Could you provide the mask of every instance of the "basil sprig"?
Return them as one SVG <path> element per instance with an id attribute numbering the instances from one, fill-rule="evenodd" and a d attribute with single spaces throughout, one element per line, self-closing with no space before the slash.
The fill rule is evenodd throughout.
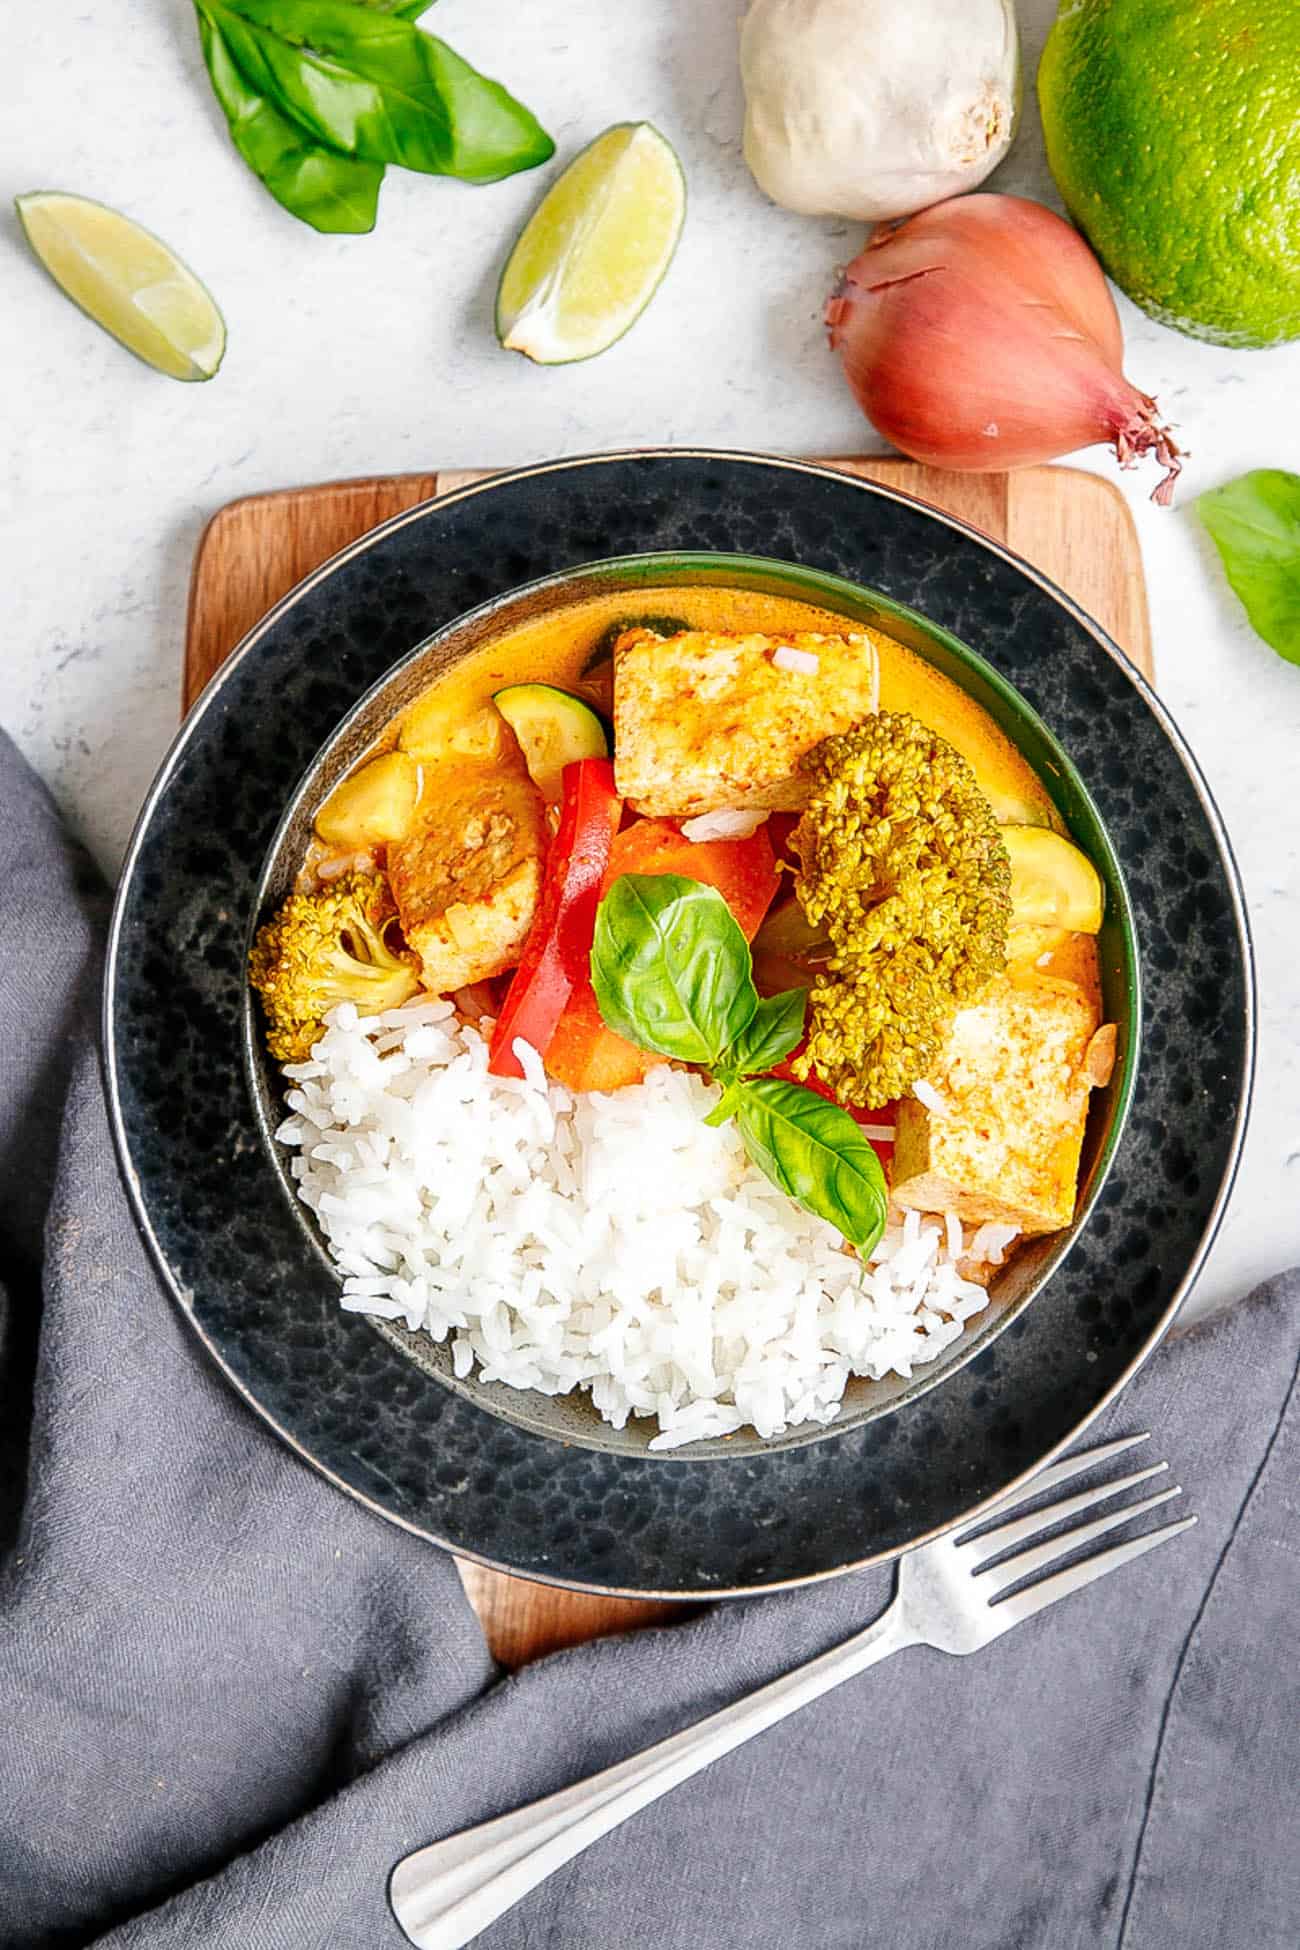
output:
<path id="1" fill-rule="evenodd" d="M 753 981 L 750 949 L 738 924 L 718 890 L 677 875 L 624 875 L 613 883 L 598 908 L 591 958 L 593 989 L 605 1024 L 641 1048 L 709 1069 L 724 1091 L 708 1122 L 715 1125 L 734 1117 L 751 1161 L 804 1209 L 829 1221 L 864 1255 L 876 1244 L 885 1227 L 887 1195 L 882 1168 L 873 1148 L 845 1109 L 799 1085 L 764 1075 L 796 1048 L 803 1035 L 807 991 L 799 988 L 760 1000 Z"/>
<path id="2" fill-rule="evenodd" d="M 551 156 L 555 146 L 534 117 L 499 84 L 480 74 L 443 42 L 413 25 L 430 0 L 398 0 L 394 6 L 362 0 L 195 0 L 204 60 L 237 149 L 271 194 L 291 213 L 321 231 L 360 232 L 373 228 L 379 188 L 387 163 L 482 184 L 536 165 Z"/>
<path id="3" fill-rule="evenodd" d="M 372 231 L 376 219 L 378 194 L 385 172 L 383 164 L 347 156 L 317 141 L 245 78 L 228 42 L 200 4 L 198 20 L 202 50 L 216 97 L 227 119 L 234 144 L 247 165 L 284 208 L 320 232 L 356 234 Z"/>
<path id="4" fill-rule="evenodd" d="M 741 1034 L 733 1040 L 726 1054 L 727 1064 L 742 1073 L 761 1073 L 772 1069 L 795 1049 L 803 1037 L 808 991 L 805 987 L 798 987 L 758 1001 L 757 1006 Z"/>
<path id="5" fill-rule="evenodd" d="M 1221 558 L 1228 581 L 1241 602 L 1256 633 L 1285 659 L 1300 664 L 1300 474 L 1280 469 L 1255 469 L 1219 488 L 1202 494 L 1194 504 Z"/>
<path id="6" fill-rule="evenodd" d="M 748 943 L 717 890 L 679 875 L 631 875 L 616 880 L 598 908 L 591 960 L 593 985 L 605 1023 L 631 1042 L 675 1060 L 712 1067 L 746 1028 L 757 1007 Z"/>

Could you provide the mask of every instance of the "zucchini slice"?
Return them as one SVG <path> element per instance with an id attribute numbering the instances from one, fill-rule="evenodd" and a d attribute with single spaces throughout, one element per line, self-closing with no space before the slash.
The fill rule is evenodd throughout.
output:
<path id="1" fill-rule="evenodd" d="M 597 713 L 583 701 L 560 689 L 539 682 L 510 686 L 494 694 L 494 702 L 518 739 L 530 776 L 548 802 L 558 802 L 561 796 L 561 777 L 566 765 L 587 758 L 608 755 L 606 733 Z"/>
<path id="2" fill-rule="evenodd" d="M 1014 926 L 1051 927 L 1092 934 L 1101 928 L 1104 908 L 1104 889 L 1096 869 L 1078 847 L 1058 833 L 1044 827 L 1012 825 L 998 829 L 1010 859 L 1012 874 L 1011 894 Z"/>
<path id="3" fill-rule="evenodd" d="M 660 614 L 625 615 L 616 619 L 602 631 L 581 672 L 584 679 L 611 662 L 614 645 L 621 635 L 634 628 L 646 629 L 659 636 L 670 637 L 689 630 L 691 626 L 684 618 Z"/>

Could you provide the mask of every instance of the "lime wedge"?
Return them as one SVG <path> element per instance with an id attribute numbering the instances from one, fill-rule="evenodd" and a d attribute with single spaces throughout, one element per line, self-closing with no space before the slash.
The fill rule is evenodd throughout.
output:
<path id="1" fill-rule="evenodd" d="M 226 347 L 225 323 L 209 292 L 163 242 L 125 216 L 91 199 L 47 190 L 18 196 L 14 202 L 28 243 L 56 283 L 89 316 L 150 366 L 180 381 L 205 381 L 216 373 Z"/>
<path id="2" fill-rule="evenodd" d="M 685 213 L 685 182 L 678 159 L 669 143 L 647 122 L 611 126 L 581 153 L 553 184 L 517 239 L 501 278 L 496 301 L 496 331 L 501 344 L 545 365 L 589 359 L 620 338 L 640 315 L 665 274 L 675 250 Z"/>

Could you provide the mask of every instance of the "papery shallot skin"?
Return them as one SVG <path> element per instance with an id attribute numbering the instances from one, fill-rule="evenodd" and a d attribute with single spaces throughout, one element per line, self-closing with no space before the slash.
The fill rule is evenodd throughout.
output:
<path id="1" fill-rule="evenodd" d="M 951 199 L 893 226 L 880 226 L 845 273 L 825 309 L 831 346 L 840 353 L 851 390 L 876 429 L 904 453 L 927 464 L 963 471 L 998 471 L 1043 462 L 1101 441 L 1113 445 L 1123 466 L 1151 451 L 1168 472 L 1152 498 L 1167 503 L 1181 464 L 1177 447 L 1158 420 L 1155 402 L 1124 378 L 1122 329 L 1104 274 L 1086 243 L 1065 221 L 1035 202 L 986 193 Z"/>

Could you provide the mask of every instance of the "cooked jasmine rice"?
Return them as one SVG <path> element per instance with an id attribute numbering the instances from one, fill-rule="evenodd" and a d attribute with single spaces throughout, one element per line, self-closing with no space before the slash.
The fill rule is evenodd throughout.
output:
<path id="1" fill-rule="evenodd" d="M 835 1419 L 849 1376 L 909 1375 L 947 1347 L 988 1301 L 983 1288 L 959 1276 L 963 1232 L 955 1217 L 892 1224 L 863 1269 L 829 1224 L 804 1212 L 748 1162 L 734 1124 L 704 1125 L 721 1092 L 696 1074 L 664 1066 L 618 1093 L 575 1094 L 546 1079 L 536 1053 L 517 1043 L 525 1080 L 492 1078 L 481 1028 L 460 1021 L 448 1001 L 423 999 L 363 1020 L 350 1004 L 336 1008 L 309 1061 L 288 1067 L 290 1116 L 276 1136 L 298 1152 L 290 1164 L 301 1197 L 317 1217 L 343 1281 L 342 1306 L 448 1341 L 456 1373 L 558 1395 L 582 1387 L 615 1428 L 636 1416 L 657 1418 L 656 1451 L 752 1426 L 764 1439 Z"/>

